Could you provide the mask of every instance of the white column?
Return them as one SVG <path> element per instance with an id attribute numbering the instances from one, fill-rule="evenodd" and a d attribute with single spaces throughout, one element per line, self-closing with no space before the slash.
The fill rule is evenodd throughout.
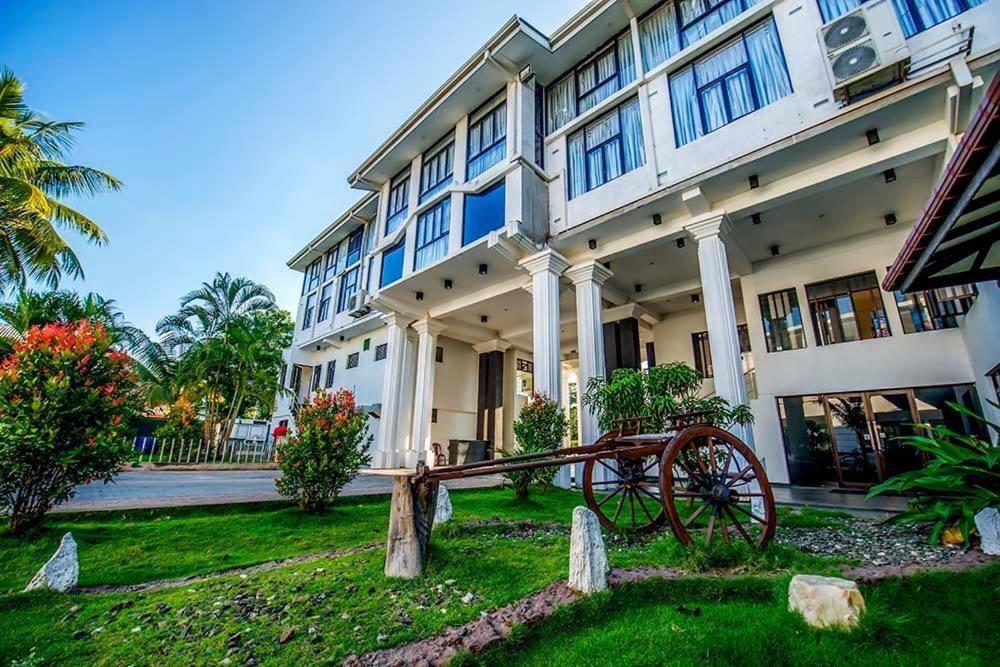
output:
<path id="1" fill-rule="evenodd" d="M 404 416 L 403 393 L 402 389 L 406 363 L 407 327 L 410 320 L 397 313 L 391 313 L 382 318 L 386 325 L 387 335 L 387 358 L 384 372 L 379 430 L 375 450 L 372 455 L 372 466 L 379 468 L 393 467 L 397 465 L 396 453 L 399 449 L 404 436 L 399 424 L 405 423 Z"/>
<path id="2" fill-rule="evenodd" d="M 579 357 L 578 390 L 580 429 L 580 445 L 592 445 L 600 436 L 599 415 L 591 412 L 582 405 L 582 397 L 591 378 L 604 377 L 606 373 L 603 328 L 602 286 L 612 276 L 612 272 L 594 259 L 567 269 L 566 275 L 574 284 L 576 292 L 577 336 L 577 349 Z M 576 471 L 577 482 L 582 483 L 583 464 L 578 464 Z M 602 474 L 596 479 L 604 479 Z M 603 473 L 604 467 L 598 466 Z"/>
<path id="3" fill-rule="evenodd" d="M 439 322 L 426 319 L 415 322 L 412 326 L 417 333 L 416 354 L 416 368 L 413 416 L 410 432 L 410 448 L 406 457 L 406 465 L 414 467 L 419 459 L 433 465 L 433 456 L 429 454 L 430 450 L 431 427 L 436 363 L 435 358 L 438 334 L 446 328 Z"/>
<path id="4" fill-rule="evenodd" d="M 727 400 L 730 405 L 747 405 L 748 401 L 743 374 L 732 289 L 726 250 L 722 235 L 729 233 L 729 223 L 725 214 L 716 214 L 686 226 L 686 230 L 694 237 L 698 244 L 698 259 L 716 393 Z M 753 448 L 752 428 L 734 426 L 730 430 Z"/>
<path id="5" fill-rule="evenodd" d="M 560 292 L 560 276 L 569 264 L 562 255 L 549 248 L 521 260 L 521 266 L 531 274 L 534 383 L 535 391 L 561 404 L 560 324 L 559 296 Z M 565 465 L 558 474 L 556 483 L 564 487 L 569 486 L 570 474 Z"/>
<path id="6" fill-rule="evenodd" d="M 397 426 L 399 435 L 397 439 L 397 465 L 409 465 L 406 454 L 412 447 L 412 442 L 410 438 L 413 415 L 414 388 L 416 375 L 417 355 L 416 349 L 417 341 L 417 333 L 411 328 L 407 328 L 400 393 L 400 420 Z"/>

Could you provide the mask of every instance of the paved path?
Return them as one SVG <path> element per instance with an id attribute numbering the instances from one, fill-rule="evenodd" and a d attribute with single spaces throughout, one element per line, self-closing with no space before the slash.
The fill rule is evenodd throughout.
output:
<path id="1" fill-rule="evenodd" d="M 118 475 L 112 484 L 92 483 L 79 486 L 75 497 L 58 507 L 58 511 L 85 511 L 119 509 L 129 509 L 267 501 L 281 499 L 274 489 L 274 481 L 282 473 L 272 470 L 239 471 L 228 470 L 224 471 L 127 471 Z M 392 476 L 381 471 L 377 473 L 362 473 L 345 488 L 344 495 L 386 494 L 391 492 Z M 502 481 L 499 477 L 486 477 L 448 482 L 450 488 L 466 488 L 496 486 Z"/>

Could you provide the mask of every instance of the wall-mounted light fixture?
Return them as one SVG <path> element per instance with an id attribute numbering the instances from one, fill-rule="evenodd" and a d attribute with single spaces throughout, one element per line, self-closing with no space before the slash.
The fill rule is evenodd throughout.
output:
<path id="1" fill-rule="evenodd" d="M 883 174 L 884 180 L 886 184 L 896 181 L 897 178 L 894 169 L 891 168 L 884 171 Z"/>
<path id="2" fill-rule="evenodd" d="M 692 303 L 699 303 L 700 301 L 700 295 L 698 294 L 690 294 L 690 299 Z"/>
<path id="3" fill-rule="evenodd" d="M 482 264 L 479 264 L 478 269 L 479 275 L 484 276 L 488 275 L 488 265 L 484 263 L 480 263 Z"/>
<path id="4" fill-rule="evenodd" d="M 588 248 L 591 250 L 595 250 L 597 247 L 597 243 L 596 239 L 589 239 L 588 242 Z"/>
<path id="5" fill-rule="evenodd" d="M 444 287 L 444 289 L 449 290 L 453 289 L 453 281 L 450 279 L 444 279 L 443 283 Z"/>
<path id="6" fill-rule="evenodd" d="M 760 225 L 762 221 L 761 219 L 761 215 L 758 213 L 753 213 L 751 216 L 751 220 L 753 225 Z"/>
<path id="7" fill-rule="evenodd" d="M 676 244 L 677 248 L 684 248 L 686 244 L 684 238 L 682 237 L 683 238 L 679 238 L 676 240 Z"/>
<path id="8" fill-rule="evenodd" d="M 641 293 L 642 289 L 642 284 L 638 283 L 634 284 L 634 289 L 636 293 Z"/>
<path id="9" fill-rule="evenodd" d="M 421 291 L 417 291 L 415 294 L 416 301 L 420 302 L 424 300 L 424 293 Z"/>
<path id="10" fill-rule="evenodd" d="M 897 223 L 897 219 L 895 213 L 891 212 L 884 216 L 884 221 L 887 226 L 891 226 Z"/>
<path id="11" fill-rule="evenodd" d="M 482 324 L 486 324 L 488 321 L 488 316 L 486 315 L 481 315 L 480 317 L 480 321 Z"/>
<path id="12" fill-rule="evenodd" d="M 759 179 L 757 174 L 753 174 L 749 176 L 749 185 L 750 189 L 755 189 L 759 187 Z"/>
<path id="13" fill-rule="evenodd" d="M 880 142 L 880 138 L 878 130 L 875 127 L 866 131 L 865 135 L 867 141 L 869 145 L 873 145 Z"/>
<path id="14" fill-rule="evenodd" d="M 658 226 L 662 224 L 662 216 L 658 213 L 652 215 L 652 222 L 654 226 Z"/>
<path id="15" fill-rule="evenodd" d="M 779 245 L 775 244 L 769 247 L 770 255 L 773 256 L 778 256 L 780 253 L 780 249 Z"/>

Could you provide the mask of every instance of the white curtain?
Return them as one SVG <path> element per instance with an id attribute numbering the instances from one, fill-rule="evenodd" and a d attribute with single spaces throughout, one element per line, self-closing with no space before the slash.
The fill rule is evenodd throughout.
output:
<path id="1" fill-rule="evenodd" d="M 773 20 L 769 20 L 746 34 L 745 38 L 753 73 L 753 82 L 760 106 L 764 107 L 791 93 L 792 89 L 780 44 L 776 27 Z"/>
<path id="2" fill-rule="evenodd" d="M 644 165 L 644 149 L 641 117 L 638 98 L 625 104 L 621 108 L 621 135 L 623 144 L 624 164 L 624 171 L 628 172 Z"/>
<path id="3" fill-rule="evenodd" d="M 567 145 L 568 162 L 567 167 L 569 184 L 568 195 L 571 200 L 587 191 L 586 177 L 584 132 L 580 131 L 568 138 Z"/>
<path id="4" fill-rule="evenodd" d="M 574 76 L 570 74 L 554 84 L 547 89 L 546 110 L 546 124 L 547 132 L 551 133 L 572 119 L 575 114 L 575 85 Z"/>
<path id="5" fill-rule="evenodd" d="M 618 43 L 619 73 L 620 86 L 624 86 L 635 79 L 635 62 L 631 31 L 628 31 L 618 39 Z"/>
<path id="6" fill-rule="evenodd" d="M 639 22 L 640 43 L 644 68 L 648 71 L 666 60 L 680 49 L 675 12 L 676 8 L 673 2 L 668 2 Z"/>
<path id="7" fill-rule="evenodd" d="M 417 222 L 416 243 L 416 249 L 414 265 L 415 270 L 422 268 L 445 256 L 448 248 L 448 236 L 450 224 L 450 198 L 446 198 L 438 205 L 420 215 Z"/>
<path id="8" fill-rule="evenodd" d="M 676 144 L 679 148 L 703 135 L 693 67 L 689 66 L 670 77 L 669 84 L 672 113 Z"/>

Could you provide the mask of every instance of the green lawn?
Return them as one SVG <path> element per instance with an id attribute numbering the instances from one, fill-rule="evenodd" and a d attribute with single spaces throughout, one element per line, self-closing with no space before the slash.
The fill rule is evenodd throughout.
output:
<path id="1" fill-rule="evenodd" d="M 509 488 L 452 492 L 456 522 L 435 529 L 427 578 L 417 581 L 386 580 L 381 574 L 388 509 L 387 497 L 345 498 L 327 517 L 308 517 L 287 506 L 276 504 L 54 516 L 34 540 L 15 540 L 0 533 L 0 589 L 18 590 L 50 555 L 64 531 L 71 530 L 80 544 L 81 585 L 124 584 L 197 574 L 294 556 L 378 543 L 376 548 L 243 576 L 228 575 L 177 588 L 118 595 L 16 594 L 0 597 L 0 667 L 27 656 L 33 647 L 39 659 L 57 664 L 217 664 L 229 655 L 232 664 L 242 664 L 250 655 L 265 664 L 337 663 L 348 655 L 411 641 L 476 618 L 481 611 L 513 602 L 566 576 L 570 511 L 583 500 L 578 493 L 558 490 L 536 494 L 530 502 L 516 503 Z M 598 640 L 605 633 L 585 616 L 599 605 L 622 605 L 621 614 L 660 619 L 656 637 L 670 631 L 671 605 L 662 601 L 671 595 L 705 605 L 704 628 L 714 613 L 760 618 L 747 628 L 766 628 L 769 633 L 815 634 L 787 621 L 780 589 L 790 572 L 834 573 L 836 564 L 777 544 L 759 554 L 737 548 L 719 548 L 708 552 L 683 549 L 668 532 L 632 543 L 609 539 L 611 566 L 670 565 L 695 571 L 730 566 L 740 573 L 785 577 L 782 584 L 770 578 L 737 582 L 652 584 L 611 597 L 605 596 L 563 613 L 584 614 L 574 624 L 581 647 Z M 836 525 L 841 517 L 821 511 L 780 512 L 785 525 Z M 526 660 L 546 660 L 547 624 L 521 646 Z M 296 634 L 282 646 L 278 639 L 287 627 Z M 634 641 L 649 642 L 641 622 Z M 637 665 L 645 662 L 642 652 L 634 654 Z M 628 635 L 628 621 L 616 631 Z"/>

